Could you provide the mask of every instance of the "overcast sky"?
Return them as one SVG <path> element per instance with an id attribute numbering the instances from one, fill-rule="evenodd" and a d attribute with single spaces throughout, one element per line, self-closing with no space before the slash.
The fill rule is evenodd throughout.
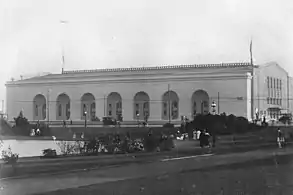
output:
<path id="1" fill-rule="evenodd" d="M 21 75 L 32 75 L 42 72 L 61 73 L 61 49 L 63 44 L 65 56 L 65 69 L 92 69 L 99 68 L 183 64 L 233 62 L 249 61 L 249 45 L 251 37 L 253 41 L 253 50 L 255 62 L 259 64 L 271 61 L 276 61 L 293 75 L 293 1 L 287 0 L 167 0 L 31 0 L 0 0 L 0 63 L 1 67 L 0 82 L 0 100 L 5 99 L 5 82 L 12 77 L 19 79 Z M 68 21 L 67 25 L 60 24 L 60 20 Z"/>

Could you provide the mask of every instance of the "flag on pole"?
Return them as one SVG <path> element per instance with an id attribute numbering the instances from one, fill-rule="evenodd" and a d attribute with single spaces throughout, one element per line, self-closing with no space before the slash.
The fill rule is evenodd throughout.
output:
<path id="1" fill-rule="evenodd" d="M 62 68 L 64 68 L 65 60 L 63 52 L 62 53 Z"/>

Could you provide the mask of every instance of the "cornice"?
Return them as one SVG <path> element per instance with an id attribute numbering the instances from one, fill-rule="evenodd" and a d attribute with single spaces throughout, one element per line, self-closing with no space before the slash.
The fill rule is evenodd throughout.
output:
<path id="1" fill-rule="evenodd" d="M 184 65 L 180 65 L 162 66 L 144 67 L 124 68 L 103 69 L 85 70 L 80 70 L 64 71 L 63 74 L 74 74 L 87 73 L 106 72 L 129 72 L 148 71 L 153 70 L 157 71 L 158 70 L 173 69 L 177 69 L 196 68 L 228 68 L 247 67 L 252 65 L 249 63 L 221 63 L 219 64 L 202 64 Z"/>
<path id="2" fill-rule="evenodd" d="M 208 77 L 204 75 L 191 75 L 183 77 L 166 77 L 162 78 L 158 77 L 154 78 L 130 78 L 110 79 L 102 80 L 98 78 L 97 78 L 90 80 L 87 79 L 83 80 L 66 80 L 61 82 L 59 81 L 55 81 L 53 80 L 45 82 L 23 83 L 8 84 L 7 87 L 22 86 L 36 86 L 57 85 L 72 85 L 93 84 L 110 84 L 117 83 L 121 84 L 130 83 L 151 83 L 172 82 L 188 82 L 193 81 L 214 80 L 232 80 L 245 79 L 249 79 L 250 76 L 246 74 L 235 74 L 233 75 L 218 75 L 208 76 Z"/>
<path id="3" fill-rule="evenodd" d="M 52 77 L 50 75 L 48 76 L 38 78 L 11 82 L 7 82 L 5 86 L 16 85 L 38 84 L 43 83 L 55 83 L 80 82 L 90 82 L 94 80 L 96 82 L 103 82 L 113 80 L 117 80 L 117 82 L 123 81 L 128 79 L 135 80 L 143 78 L 151 81 L 152 80 L 157 78 L 161 79 L 166 78 L 175 78 L 179 77 L 186 78 L 190 77 L 194 78 L 195 77 L 199 77 L 203 80 L 203 77 L 214 77 L 216 76 L 225 77 L 233 75 L 241 75 L 245 74 L 251 70 L 246 67 L 242 67 L 240 68 L 234 68 L 232 69 L 228 68 L 216 69 L 218 70 L 212 69 L 201 69 L 201 72 L 197 69 L 192 69 L 190 70 L 186 69 L 176 70 L 178 71 L 173 70 L 168 72 L 167 71 L 159 72 L 138 72 L 134 74 L 109 75 L 105 74 L 106 75 L 98 75 L 94 74 L 86 75 L 60 75 Z"/>

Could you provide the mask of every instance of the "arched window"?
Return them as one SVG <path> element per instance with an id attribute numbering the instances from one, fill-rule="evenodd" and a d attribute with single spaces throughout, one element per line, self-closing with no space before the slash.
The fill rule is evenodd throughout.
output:
<path id="1" fill-rule="evenodd" d="M 91 114 L 92 118 L 95 118 L 96 110 L 96 108 L 95 103 L 92 103 L 91 106 Z"/>
<path id="2" fill-rule="evenodd" d="M 173 101 L 172 104 L 172 108 L 171 106 L 172 111 L 171 109 L 172 119 L 177 119 L 178 117 L 178 102 L 177 101 Z"/>
<path id="3" fill-rule="evenodd" d="M 162 118 L 164 120 L 171 120 L 178 119 L 179 117 L 179 98 L 176 92 L 172 91 L 168 91 L 164 93 L 162 97 L 162 103 L 163 107 Z"/>
<path id="4" fill-rule="evenodd" d="M 195 117 L 197 113 L 196 102 L 194 100 L 193 105 L 193 116 Z"/>
<path id="5" fill-rule="evenodd" d="M 61 116 L 62 116 L 62 105 L 60 103 L 58 106 L 58 115 Z"/>
<path id="6" fill-rule="evenodd" d="M 66 106 L 66 115 L 67 121 L 70 117 L 70 103 L 67 103 Z"/>
<path id="7" fill-rule="evenodd" d="M 108 107 L 108 116 L 112 116 L 112 104 L 109 104 Z"/>
<path id="8" fill-rule="evenodd" d="M 38 116 L 38 105 L 36 105 L 35 108 L 35 116 Z"/>
<path id="9" fill-rule="evenodd" d="M 46 117 L 46 104 L 44 104 L 42 108 L 43 116 L 44 120 Z"/>

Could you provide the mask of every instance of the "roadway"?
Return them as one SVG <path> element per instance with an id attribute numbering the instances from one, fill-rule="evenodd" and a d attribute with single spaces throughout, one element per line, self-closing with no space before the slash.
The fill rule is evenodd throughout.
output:
<path id="1" fill-rule="evenodd" d="M 289 148 L 282 150 L 274 148 L 273 149 L 249 151 L 249 152 L 218 154 L 197 155 L 185 157 L 172 157 L 158 160 L 153 162 L 141 164 L 137 163 L 129 164 L 121 166 L 106 167 L 93 169 L 86 169 L 73 172 L 65 172 L 58 174 L 35 175 L 35 176 L 16 179 L 8 179 L 0 180 L 1 190 L 1 195 L 15 195 L 39 193 L 43 193 L 52 191 L 91 185 L 101 184 L 110 182 L 127 180 L 132 179 L 138 179 L 146 177 L 157 177 L 161 175 L 172 174 L 180 172 L 188 172 L 198 170 L 207 170 L 212 169 L 215 167 L 230 165 L 263 159 L 272 158 L 277 155 L 279 156 L 286 155 L 292 155 L 293 151 Z M 54 191 L 50 194 L 56 194 Z M 58 194 L 62 194 L 61 190 Z"/>

